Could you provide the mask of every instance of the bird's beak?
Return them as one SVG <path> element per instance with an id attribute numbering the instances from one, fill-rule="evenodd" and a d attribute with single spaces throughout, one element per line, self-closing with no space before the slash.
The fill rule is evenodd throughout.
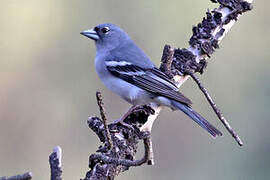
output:
<path id="1" fill-rule="evenodd" d="M 94 29 L 89 29 L 91 30 L 87 30 L 80 32 L 80 34 L 85 36 L 96 41 L 97 39 L 98 41 L 99 37 L 97 33 Z"/>

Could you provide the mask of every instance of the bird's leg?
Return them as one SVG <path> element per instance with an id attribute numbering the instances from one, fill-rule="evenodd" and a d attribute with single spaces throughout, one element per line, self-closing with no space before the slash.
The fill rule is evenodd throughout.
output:
<path id="1" fill-rule="evenodd" d="M 124 121 L 137 107 L 138 109 L 138 105 L 133 105 L 121 118 L 114 121 L 113 123 L 115 124 L 120 123 L 125 126 L 129 128 L 134 128 L 129 124 L 125 123 Z"/>

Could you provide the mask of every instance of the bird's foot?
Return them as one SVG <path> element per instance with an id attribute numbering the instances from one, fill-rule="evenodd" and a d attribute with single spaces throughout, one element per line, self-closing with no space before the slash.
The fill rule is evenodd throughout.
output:
<path id="1" fill-rule="evenodd" d="M 132 125 L 125 122 L 124 123 L 124 119 L 122 118 L 116 120 L 112 123 L 115 124 L 116 124 L 120 123 L 121 125 L 131 129 L 135 129 L 134 128 Z"/>
<path id="2" fill-rule="evenodd" d="M 132 125 L 125 122 L 123 121 L 132 113 L 133 113 L 134 110 L 140 106 L 137 105 L 133 105 L 121 118 L 114 121 L 113 124 L 115 124 L 119 123 L 124 126 L 134 130 L 134 127 Z"/>

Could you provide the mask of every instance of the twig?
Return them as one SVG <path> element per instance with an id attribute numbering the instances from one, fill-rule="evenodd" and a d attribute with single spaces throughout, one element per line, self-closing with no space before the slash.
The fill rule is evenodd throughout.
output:
<path id="1" fill-rule="evenodd" d="M 33 172 L 28 172 L 21 175 L 18 175 L 10 177 L 1 177 L 0 180 L 31 180 L 33 176 L 32 173 Z"/>
<path id="2" fill-rule="evenodd" d="M 106 140 L 106 134 L 103 121 L 98 117 L 94 116 L 89 116 L 91 117 L 88 117 L 87 123 L 90 129 L 96 133 L 100 140 L 100 141 L 104 143 Z"/>
<path id="3" fill-rule="evenodd" d="M 164 47 L 162 56 L 161 61 L 160 70 L 164 72 L 166 75 L 172 79 L 173 77 L 173 75 L 171 71 L 171 68 L 173 60 L 174 52 L 174 48 L 173 48 L 169 45 L 165 45 Z"/>
<path id="4" fill-rule="evenodd" d="M 150 165 L 154 165 L 154 155 L 153 151 L 152 140 L 150 136 L 149 138 L 148 138 L 144 140 L 144 144 L 147 144 L 144 146 L 149 148 L 147 150 L 149 154 L 149 155 L 147 159 L 148 159 L 147 164 Z"/>
<path id="5" fill-rule="evenodd" d="M 110 132 L 109 133 L 108 123 L 107 125 L 107 120 L 105 112 L 104 105 L 102 101 L 102 97 L 100 92 L 96 92 L 96 96 L 98 107 L 99 105 L 100 113 L 101 117 L 103 121 L 106 135 L 108 143 L 108 148 L 109 150 L 114 147 L 113 146 L 113 145 Z"/>
<path id="6" fill-rule="evenodd" d="M 92 154 L 89 158 L 89 162 L 93 161 L 94 160 L 99 160 L 103 162 L 104 163 L 109 164 L 113 164 L 119 166 L 119 165 L 128 167 L 135 166 L 139 166 L 145 163 L 152 163 L 154 162 L 150 159 L 152 155 L 151 148 L 151 143 L 150 132 L 143 132 L 145 133 L 143 141 L 144 141 L 145 153 L 143 158 L 139 160 L 131 160 L 115 158 L 109 157 L 105 155 L 101 154 Z"/>
<path id="7" fill-rule="evenodd" d="M 200 80 L 195 74 L 191 73 L 189 74 L 192 78 L 197 84 L 198 86 L 205 96 L 212 108 L 222 123 L 224 125 L 228 131 L 237 142 L 240 146 L 244 145 L 239 136 L 233 129 L 223 115 L 220 110 L 215 103 L 211 97 L 207 90 L 202 84 Z"/>
<path id="8" fill-rule="evenodd" d="M 62 169 L 62 162 L 61 164 L 62 158 L 62 150 L 60 146 L 58 146 L 53 149 L 53 153 L 49 156 L 49 160 L 51 172 L 51 180 L 62 180 L 62 172 L 61 167 Z"/>

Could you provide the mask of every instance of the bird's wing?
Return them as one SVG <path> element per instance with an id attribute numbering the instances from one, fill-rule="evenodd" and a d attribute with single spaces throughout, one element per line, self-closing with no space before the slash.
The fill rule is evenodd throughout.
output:
<path id="1" fill-rule="evenodd" d="M 111 61 L 105 61 L 106 67 L 111 74 L 128 82 L 138 87 L 154 94 L 158 96 L 163 96 L 189 106 L 192 104 L 191 100 L 190 100 L 180 93 L 174 83 L 163 73 L 158 69 L 157 68 L 145 69 L 137 65 L 135 65 L 129 62 L 123 61 L 115 61 L 109 60 Z"/>

